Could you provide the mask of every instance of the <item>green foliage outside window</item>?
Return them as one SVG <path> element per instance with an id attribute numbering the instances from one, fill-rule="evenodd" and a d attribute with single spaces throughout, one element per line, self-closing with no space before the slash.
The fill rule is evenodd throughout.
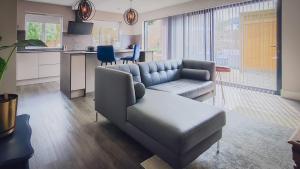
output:
<path id="1" fill-rule="evenodd" d="M 52 47 L 57 48 L 61 47 L 61 35 L 62 29 L 60 24 L 45 23 L 31 22 L 27 22 L 26 39 L 32 39 L 41 40 L 46 43 L 48 47 Z"/>
<path id="2" fill-rule="evenodd" d="M 46 40 L 46 44 L 51 47 L 60 47 L 61 43 L 60 45 L 61 35 L 61 26 L 58 24 L 46 24 L 45 26 Z"/>
<path id="3" fill-rule="evenodd" d="M 42 38 L 42 25 L 41 23 L 33 22 L 28 22 L 27 25 L 26 39 L 32 39 L 41 40 Z"/>

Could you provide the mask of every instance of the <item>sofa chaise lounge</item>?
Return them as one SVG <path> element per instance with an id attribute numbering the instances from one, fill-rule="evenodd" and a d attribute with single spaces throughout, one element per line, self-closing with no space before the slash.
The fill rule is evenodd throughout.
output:
<path id="1" fill-rule="evenodd" d="M 105 68 L 101 67 L 96 68 L 95 79 L 95 109 L 118 127 L 168 163 L 174 168 L 182 168 L 186 166 L 214 144 L 220 140 L 222 136 L 222 129 L 225 124 L 225 112 L 215 107 L 194 100 L 214 94 L 215 86 L 215 67 L 214 63 L 197 61 L 184 60 L 182 61 L 165 61 L 113 66 Z"/>

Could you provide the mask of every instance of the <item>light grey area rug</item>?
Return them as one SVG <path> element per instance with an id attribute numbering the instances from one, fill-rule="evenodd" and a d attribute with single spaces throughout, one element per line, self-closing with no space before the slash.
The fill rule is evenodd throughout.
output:
<path id="1" fill-rule="evenodd" d="M 227 124 L 223 131 L 223 137 L 220 143 L 220 153 L 216 155 L 216 145 L 213 146 L 187 167 L 187 169 L 292 169 L 293 167 L 291 148 L 287 141 L 294 131 L 293 129 L 287 128 L 255 118 L 250 118 L 240 113 L 230 112 L 227 111 Z M 156 156 L 153 157 L 140 164 L 146 169 L 170 169 L 170 167 Z"/>

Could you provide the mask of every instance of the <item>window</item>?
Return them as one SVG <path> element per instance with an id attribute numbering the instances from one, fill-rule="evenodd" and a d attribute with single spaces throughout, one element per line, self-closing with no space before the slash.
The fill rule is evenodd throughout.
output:
<path id="1" fill-rule="evenodd" d="M 258 1 L 252 1 L 208 9 L 201 11 L 173 16 L 163 19 L 145 22 L 145 30 L 144 34 L 145 48 L 150 50 L 154 50 L 156 55 L 161 58 L 163 56 L 168 59 L 176 59 L 180 58 L 202 60 L 208 60 L 215 61 L 217 65 L 227 66 L 231 68 L 231 73 L 224 73 L 222 80 L 226 82 L 239 85 L 259 89 L 266 89 L 265 91 L 275 92 L 279 90 L 277 85 L 280 81 L 277 71 L 281 71 L 278 66 L 277 45 L 279 44 L 277 39 L 277 8 L 278 0 L 262 0 Z M 168 51 L 165 55 L 162 51 Z M 167 31 L 163 30 L 165 26 Z"/>
<path id="2" fill-rule="evenodd" d="M 244 3 L 215 9 L 213 14 L 214 18 L 214 61 L 219 65 L 223 65 L 231 68 L 231 73 L 224 73 L 222 81 L 242 85 L 266 89 L 273 91 L 277 90 L 276 82 L 277 78 L 277 47 L 276 49 L 277 41 L 277 16 L 276 8 L 277 0 L 265 0 L 251 3 Z"/>
<path id="3" fill-rule="evenodd" d="M 120 23 L 118 22 L 99 21 L 93 21 L 94 24 L 92 34 L 93 38 L 93 42 L 94 46 L 103 45 L 113 45 L 117 47 L 119 47 L 119 31 Z"/>
<path id="4" fill-rule="evenodd" d="M 26 34 L 26 39 L 36 39 L 41 40 L 46 43 L 47 47 L 50 48 L 61 48 L 62 46 L 62 17 L 56 16 L 52 16 L 36 14 L 26 14 L 25 18 Z M 37 48 L 35 47 L 28 47 L 31 48 Z"/>

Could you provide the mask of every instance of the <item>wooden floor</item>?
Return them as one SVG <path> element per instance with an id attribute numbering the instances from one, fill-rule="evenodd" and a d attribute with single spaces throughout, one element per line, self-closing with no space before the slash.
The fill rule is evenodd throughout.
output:
<path id="1" fill-rule="evenodd" d="M 118 168 L 131 169 L 138 169 L 142 168 L 139 164 L 146 159 L 153 155 L 122 132 L 113 125 L 100 116 L 99 122 L 95 123 L 95 114 L 93 102 L 93 96 L 89 96 L 85 98 L 75 99 L 70 101 L 59 92 L 59 88 L 57 83 L 47 83 L 47 84 L 24 86 L 18 88 L 19 98 L 18 114 L 30 114 L 31 117 L 30 122 L 32 129 L 32 142 L 35 152 L 33 157 L 30 161 L 30 169 L 114 169 Z"/>
<path id="2" fill-rule="evenodd" d="M 99 116 L 100 119 L 96 124 L 93 97 L 92 93 L 86 97 L 72 100 L 67 99 L 64 95 L 60 93 L 58 83 L 53 82 L 44 84 L 24 86 L 18 87 L 19 101 L 18 114 L 28 114 L 31 116 L 30 123 L 33 131 L 32 140 L 32 144 L 35 150 L 35 154 L 30 161 L 30 168 L 33 169 L 137 169 L 141 168 L 140 163 L 152 156 L 152 154 L 101 116 Z M 224 106 L 221 100 L 220 88 L 218 86 L 217 105 L 231 111 L 235 111 L 246 114 L 251 118 L 261 118 L 281 125 L 287 127 L 294 128 L 299 125 L 300 117 L 300 103 L 289 101 L 276 96 L 239 89 L 229 87 L 225 87 L 226 104 Z M 211 104 L 211 99 L 206 103 Z"/>

